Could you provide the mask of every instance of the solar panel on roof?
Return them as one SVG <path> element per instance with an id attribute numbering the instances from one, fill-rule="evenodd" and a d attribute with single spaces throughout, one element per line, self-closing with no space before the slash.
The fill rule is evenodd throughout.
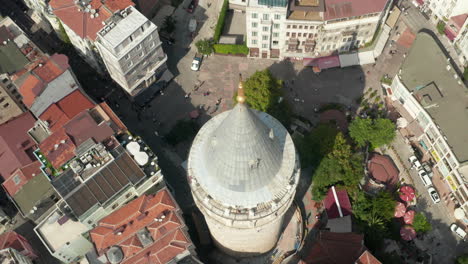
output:
<path id="1" fill-rule="evenodd" d="M 72 179 L 74 174 L 63 179 L 60 183 L 62 188 L 67 196 L 71 191 L 75 191 L 65 199 L 68 204 L 72 209 L 75 214 L 79 217 L 96 204 L 100 203 L 101 204 L 108 202 L 110 198 L 130 184 L 135 184 L 145 177 L 144 173 L 136 164 L 126 152 L 119 156 L 100 171 L 87 180 L 80 188 L 78 185 L 66 181 Z"/>

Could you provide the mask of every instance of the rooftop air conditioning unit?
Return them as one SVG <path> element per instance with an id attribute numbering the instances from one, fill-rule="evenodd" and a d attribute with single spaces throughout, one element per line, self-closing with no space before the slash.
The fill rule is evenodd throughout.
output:
<path id="1" fill-rule="evenodd" d="M 126 17 L 127 15 L 127 11 L 126 10 L 122 10 L 120 14 L 123 16 L 121 17 Z"/>

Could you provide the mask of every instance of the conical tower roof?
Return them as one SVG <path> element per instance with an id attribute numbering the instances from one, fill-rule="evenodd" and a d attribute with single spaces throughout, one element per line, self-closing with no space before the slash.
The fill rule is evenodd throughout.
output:
<path id="1" fill-rule="evenodd" d="M 189 176 L 199 184 L 207 194 L 218 202 L 227 205 L 245 207 L 255 207 L 259 204 L 279 199 L 291 189 L 291 182 L 296 182 L 297 179 L 293 179 L 295 169 L 297 165 L 295 148 L 291 138 L 286 129 L 273 117 L 265 113 L 250 109 L 244 102 L 243 93 L 238 97 L 238 104 L 230 111 L 225 112 L 213 118 L 202 127 L 194 141 L 189 156 Z"/>

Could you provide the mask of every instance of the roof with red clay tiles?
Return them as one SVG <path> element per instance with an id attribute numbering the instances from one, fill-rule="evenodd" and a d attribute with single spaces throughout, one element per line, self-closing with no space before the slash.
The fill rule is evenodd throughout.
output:
<path id="1" fill-rule="evenodd" d="M 51 135 L 41 142 L 39 146 L 40 150 L 52 165 L 54 168 L 58 168 L 64 164 L 75 156 L 74 152 L 76 148 L 76 146 L 71 139 L 66 133 L 64 127 Z M 66 143 L 60 143 L 64 141 Z"/>
<path id="2" fill-rule="evenodd" d="M 13 172 L 19 168 L 27 165 L 36 160 L 32 154 L 33 150 L 37 147 L 33 140 L 28 135 L 27 131 L 33 127 L 36 120 L 29 111 L 22 114 L 0 125 L 0 176 L 7 180 Z"/>
<path id="3" fill-rule="evenodd" d="M 124 132 L 128 130 L 124 123 L 121 120 L 113 111 L 108 105 L 106 102 L 101 102 L 103 103 L 99 103 L 99 105 L 102 109 L 109 117 L 116 127 L 114 128 L 113 126 L 114 131 L 118 134 L 122 132 Z"/>
<path id="4" fill-rule="evenodd" d="M 91 7 L 96 10 L 96 12 L 99 16 L 91 19 L 91 12 L 78 11 L 78 5 L 76 5 L 74 0 L 52 0 L 48 3 L 52 8 L 54 13 L 58 18 L 78 35 L 82 38 L 87 38 L 93 41 L 96 39 L 98 33 L 104 26 L 102 22 L 105 21 L 112 16 L 112 14 L 129 6 L 135 4 L 129 0 L 92 0 L 90 3 Z"/>
<path id="5" fill-rule="evenodd" d="M 2 183 L 2 184 L 4 188 L 12 198 L 22 187 L 25 184 L 31 179 L 35 176 L 40 174 L 41 173 L 40 166 L 41 166 L 39 161 L 35 161 L 17 170 L 6 180 Z M 15 183 L 14 178 L 16 177 L 20 180 L 19 183 Z"/>
<path id="6" fill-rule="evenodd" d="M 458 15 L 450 18 L 451 22 L 452 20 L 454 24 L 460 28 L 464 25 L 465 22 L 468 17 L 468 14 L 460 14 L 462 15 Z"/>
<path id="7" fill-rule="evenodd" d="M 68 123 L 63 126 L 66 132 L 73 141 L 76 146 L 80 145 L 89 138 L 93 138 L 97 142 L 101 142 L 110 137 L 115 133 L 106 123 L 97 124 L 88 111 L 84 111 L 73 118 Z"/>
<path id="8" fill-rule="evenodd" d="M 48 122 L 50 130 L 54 132 L 58 130 L 66 124 L 70 119 L 74 117 L 78 114 L 85 110 L 93 108 L 95 106 L 93 102 L 79 90 L 75 90 L 75 91 L 66 96 L 58 102 L 53 104 L 39 116 L 40 119 Z"/>
<path id="9" fill-rule="evenodd" d="M 354 263 L 360 256 L 365 249 L 363 242 L 363 235 L 354 233 L 334 233 L 321 230 L 316 238 L 316 242 L 312 245 L 307 256 L 303 258 L 304 262 L 308 264 L 333 264 Z"/>
<path id="10" fill-rule="evenodd" d="M 185 225 L 177 213 L 178 207 L 174 200 L 167 189 L 163 189 L 154 195 L 144 195 L 134 200 L 115 212 L 100 220 L 98 226 L 89 232 L 99 256 L 105 254 L 109 248 L 115 245 L 119 246 L 125 255 L 122 264 L 145 264 L 147 263 L 160 264 L 166 263 L 187 249 L 191 244 L 190 240 L 182 230 Z M 147 230 L 154 242 L 145 247 L 138 237 L 137 232 L 143 230 Z M 161 218 L 162 222 L 155 221 L 155 218 Z M 164 215 L 164 219 L 160 217 Z"/>
<path id="11" fill-rule="evenodd" d="M 382 264 L 380 261 L 367 250 L 359 257 L 359 259 L 354 263 L 357 264 Z"/>
<path id="12" fill-rule="evenodd" d="M 29 74 L 29 76 L 27 77 L 19 88 L 19 92 L 22 96 L 23 98 L 23 102 L 26 106 L 31 107 L 35 100 L 37 96 L 39 96 L 45 86 L 45 83 L 35 75 Z"/>
<path id="13" fill-rule="evenodd" d="M 382 12 L 386 4 L 390 0 L 325 0 L 325 9 L 324 16 L 325 20 L 331 20 L 336 19 L 363 15 L 378 12 Z"/>
<path id="14" fill-rule="evenodd" d="M 9 231 L 0 235 L 0 249 L 11 248 L 12 248 L 20 252 L 24 255 L 29 257 L 33 259 L 37 258 L 37 256 L 28 241 L 22 236 L 13 231 Z"/>
<path id="15" fill-rule="evenodd" d="M 339 203 L 342 214 L 344 216 L 350 215 L 352 213 L 352 209 L 350 201 L 347 193 L 346 190 L 342 189 L 342 190 L 335 189 L 337 198 L 338 198 L 338 202 L 336 201 L 333 193 L 332 188 L 330 188 L 324 200 L 324 204 L 329 219 L 339 218 L 340 217 L 338 209 L 338 204 Z"/>
<path id="16" fill-rule="evenodd" d="M 50 82 L 63 73 L 65 69 L 63 69 L 58 65 L 51 59 L 50 59 L 40 66 L 36 67 L 33 71 L 33 73 L 45 82 L 48 83 Z"/>

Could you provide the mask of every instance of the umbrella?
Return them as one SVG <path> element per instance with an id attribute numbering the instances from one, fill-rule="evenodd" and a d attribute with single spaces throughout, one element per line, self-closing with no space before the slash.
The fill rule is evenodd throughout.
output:
<path id="1" fill-rule="evenodd" d="M 408 225 L 401 227 L 400 234 L 401 236 L 404 240 L 409 241 L 415 238 L 416 236 L 416 232 L 412 226 Z"/>
<path id="2" fill-rule="evenodd" d="M 462 210 L 464 209 L 459 208 L 455 209 L 454 214 L 454 215 L 457 220 L 460 220 L 464 218 L 465 216 L 465 212 Z"/>
<path id="3" fill-rule="evenodd" d="M 400 198 L 404 201 L 410 201 L 414 199 L 415 197 L 415 193 L 413 188 L 409 186 L 404 186 L 400 188 Z"/>
<path id="4" fill-rule="evenodd" d="M 413 222 L 414 217 L 415 213 L 415 211 L 411 210 L 407 211 L 404 215 L 404 222 L 407 224 L 412 224 Z"/>
<path id="5" fill-rule="evenodd" d="M 402 202 L 397 202 L 395 209 L 394 217 L 397 218 L 403 217 L 404 216 L 406 211 L 406 207 L 405 204 L 401 203 Z"/>

